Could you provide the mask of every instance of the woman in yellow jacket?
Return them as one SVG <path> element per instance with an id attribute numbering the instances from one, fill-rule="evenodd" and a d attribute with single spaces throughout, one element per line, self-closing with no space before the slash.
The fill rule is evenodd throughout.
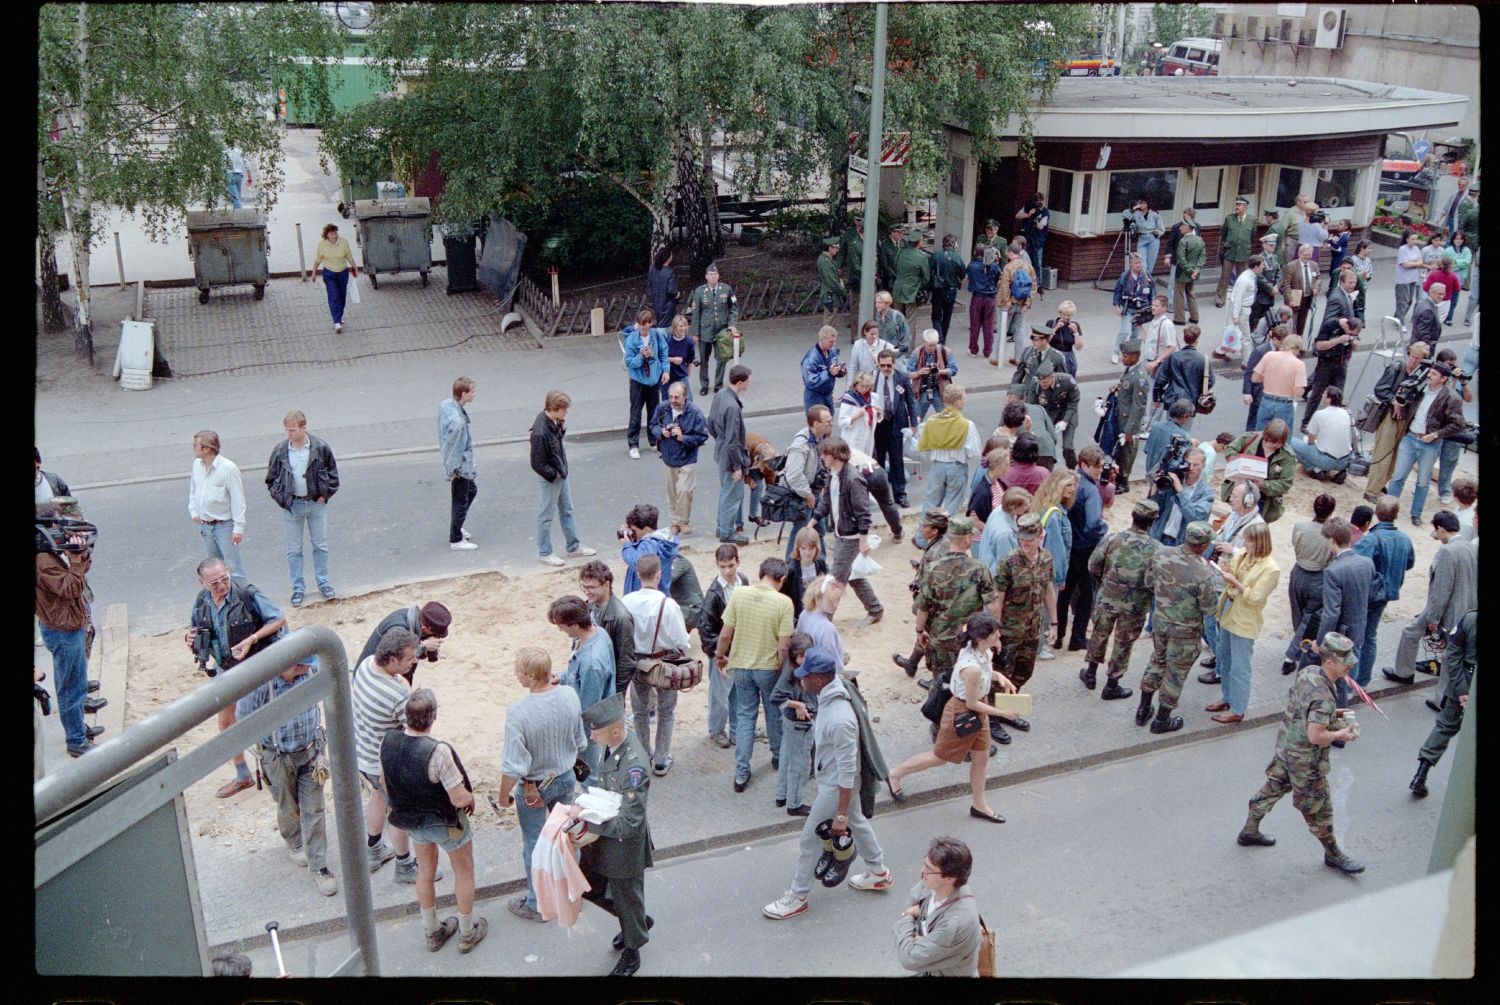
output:
<path id="1" fill-rule="evenodd" d="M 339 236 L 337 225 L 329 224 L 322 229 L 322 238 L 316 248 L 313 266 L 315 273 L 320 271 L 326 289 L 329 308 L 336 333 L 341 332 L 349 280 L 358 277 L 352 250 L 347 240 Z"/>
<path id="2" fill-rule="evenodd" d="M 1220 723 L 1240 722 L 1248 705 L 1251 687 L 1251 671 L 1254 639 L 1261 633 L 1264 606 L 1279 582 L 1279 568 L 1271 557 L 1271 537 L 1267 524 L 1248 526 L 1242 533 L 1243 548 L 1230 559 L 1221 559 L 1220 571 L 1226 584 L 1217 615 L 1219 626 L 1216 649 L 1217 669 L 1221 679 L 1222 699 L 1206 707 L 1214 713 L 1213 720 Z"/>

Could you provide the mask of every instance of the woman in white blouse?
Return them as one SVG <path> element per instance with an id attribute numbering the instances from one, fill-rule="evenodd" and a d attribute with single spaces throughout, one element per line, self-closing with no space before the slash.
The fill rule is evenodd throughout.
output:
<path id="1" fill-rule="evenodd" d="M 840 399 L 837 422 L 841 438 L 854 450 L 874 455 L 874 428 L 881 418 L 881 405 L 872 400 L 871 394 L 874 384 L 873 372 L 866 370 L 859 370 L 854 373 L 849 386 Z"/>

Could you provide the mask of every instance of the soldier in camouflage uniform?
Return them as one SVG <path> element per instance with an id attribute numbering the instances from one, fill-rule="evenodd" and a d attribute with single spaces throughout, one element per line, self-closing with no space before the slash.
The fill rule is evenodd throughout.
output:
<path id="1" fill-rule="evenodd" d="M 948 521 L 947 513 L 939 508 L 924 512 L 915 542 L 928 541 L 920 560 L 913 560 L 916 576 L 910 587 L 913 597 L 912 611 L 914 615 L 919 613 L 918 595 L 922 584 L 932 563 L 950 550 L 946 536 Z M 905 671 L 908 677 L 915 677 L 919 663 L 927 652 L 919 638 L 914 644 L 910 656 L 904 656 L 900 653 L 892 653 L 892 660 Z M 931 671 L 931 662 L 929 658 L 928 665 Z"/>
<path id="2" fill-rule="evenodd" d="M 1358 736 L 1349 725 L 1334 729 L 1343 713 L 1336 711 L 1335 682 L 1347 676 L 1359 657 L 1350 638 L 1331 631 L 1321 642 L 1321 664 L 1304 668 L 1294 681 L 1273 757 L 1266 769 L 1266 782 L 1249 803 L 1249 814 L 1236 842 L 1243 846 L 1271 846 L 1276 839 L 1259 831 L 1260 822 L 1286 792 L 1293 792 L 1293 805 L 1301 812 L 1310 830 L 1325 847 L 1324 864 L 1351 875 L 1364 871 L 1364 866 L 1344 853 L 1335 840 L 1332 817 L 1332 802 L 1327 782 L 1330 757 L 1329 746 L 1334 740 L 1351 740 Z"/>
<path id="3" fill-rule="evenodd" d="M 916 600 L 916 632 L 919 644 L 927 651 L 929 669 L 936 679 L 947 680 L 961 647 L 960 634 L 969 616 L 983 608 L 1000 617 L 1000 594 L 988 569 L 968 553 L 974 531 L 974 523 L 969 517 L 950 517 L 946 536 L 949 552 L 932 561 L 923 578 Z"/>
<path id="4" fill-rule="evenodd" d="M 837 312 L 841 309 L 845 293 L 844 285 L 840 278 L 837 260 L 840 243 L 839 238 L 828 238 L 823 241 L 824 252 L 818 256 L 817 266 L 820 288 L 819 302 L 823 312 L 824 325 L 832 326 Z"/>
<path id="5" fill-rule="evenodd" d="M 1076 380 L 1061 365 L 1057 365 L 1050 359 L 1043 359 L 1036 372 L 1038 385 L 1036 402 L 1044 408 L 1062 439 L 1064 463 L 1071 469 L 1077 468 L 1077 454 L 1073 446 L 1078 417 L 1080 394 Z"/>
<path id="6" fill-rule="evenodd" d="M 730 286 L 719 282 L 719 273 L 716 263 L 710 263 L 705 270 L 705 283 L 694 290 L 684 312 L 690 323 L 690 332 L 697 341 L 700 372 L 700 395 L 709 395 L 709 362 L 714 356 L 714 342 L 719 333 L 728 328 L 733 334 L 739 315 L 737 299 Z M 714 392 L 722 389 L 727 360 L 717 359 L 716 364 Z"/>
<path id="7" fill-rule="evenodd" d="M 1151 409 L 1152 380 L 1141 362 L 1141 342 L 1139 338 L 1131 338 L 1121 345 L 1121 359 L 1126 367 L 1119 381 L 1111 390 L 1116 394 L 1116 415 L 1117 441 L 1112 451 L 1117 464 L 1117 489 L 1121 492 L 1128 491 L 1129 476 L 1135 462 L 1142 438 L 1148 433 L 1147 422 Z"/>
<path id="8" fill-rule="evenodd" d="M 1132 529 L 1108 536 L 1096 547 L 1089 560 L 1089 572 L 1101 582 L 1094 613 L 1093 625 L 1086 656 L 1088 663 L 1079 673 L 1079 678 L 1089 690 L 1095 689 L 1097 665 L 1104 661 L 1111 631 L 1115 638 L 1114 654 L 1108 663 L 1106 683 L 1100 697 L 1105 700 L 1129 698 L 1133 691 L 1118 684 L 1128 667 L 1134 642 L 1140 637 L 1151 604 L 1151 592 L 1145 588 L 1146 574 L 1161 545 L 1149 536 L 1149 530 L 1159 515 L 1159 505 L 1153 500 L 1141 500 L 1132 509 Z"/>
<path id="9" fill-rule="evenodd" d="M 1164 733 L 1182 729 L 1183 719 L 1172 715 L 1186 678 L 1199 654 L 1205 618 L 1214 614 L 1223 581 L 1202 556 L 1212 544 L 1213 531 L 1208 523 L 1196 520 L 1187 526 L 1183 545 L 1163 550 L 1153 558 L 1146 574 L 1146 586 L 1154 596 L 1156 605 L 1153 635 L 1154 654 L 1140 684 L 1142 693 L 1134 721 L 1143 726 L 1151 715 L 1153 696 L 1161 690 L 1160 708 L 1150 728 L 1152 733 Z"/>
<path id="10" fill-rule="evenodd" d="M 1039 641 L 1042 634 L 1042 613 L 1045 608 L 1051 624 L 1056 625 L 1056 591 L 1053 579 L 1051 552 L 1041 547 L 1042 522 L 1039 515 L 1027 512 L 1017 522 L 1018 546 L 998 561 L 994 577 L 995 586 L 1002 596 L 1000 616 L 1002 648 L 998 669 L 1020 690 L 1032 676 Z"/>

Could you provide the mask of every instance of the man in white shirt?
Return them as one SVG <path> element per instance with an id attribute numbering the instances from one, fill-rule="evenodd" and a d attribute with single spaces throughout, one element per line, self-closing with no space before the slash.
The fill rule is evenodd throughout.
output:
<path id="1" fill-rule="evenodd" d="M 641 581 L 640 589 L 624 594 L 621 600 L 631 614 L 634 627 L 634 645 L 638 663 L 658 658 L 667 653 L 686 655 L 691 647 L 680 605 L 658 588 L 662 571 L 660 556 L 648 553 L 637 558 L 636 571 Z M 674 762 L 670 751 L 678 692 L 669 688 L 655 688 L 638 674 L 631 684 L 636 737 L 651 757 L 653 775 L 664 776 Z M 651 741 L 650 710 L 652 691 L 656 691 L 657 733 L 654 746 Z"/>
<path id="2" fill-rule="evenodd" d="M 1168 305 L 1166 296 L 1160 295 L 1153 298 L 1151 306 L 1152 319 L 1141 326 L 1141 335 L 1147 372 L 1154 376 L 1156 370 L 1167 357 L 1181 346 L 1175 324 L 1167 313 Z"/>
<path id="3" fill-rule="evenodd" d="M 1307 473 L 1321 480 L 1330 480 L 1339 485 L 1345 481 L 1353 447 L 1352 429 L 1350 415 L 1343 405 L 1343 392 L 1338 386 L 1329 386 L 1323 393 L 1322 406 L 1307 423 L 1306 438 L 1293 438 L 1290 447 Z"/>
<path id="4" fill-rule="evenodd" d="M 220 441 L 216 431 L 203 430 L 193 436 L 194 459 L 190 477 L 189 512 L 193 522 L 199 526 L 207 557 L 225 560 L 233 580 L 242 587 L 249 584 L 239 551 L 245 528 L 245 500 L 240 472 L 236 464 L 219 455 Z"/>
<path id="5" fill-rule="evenodd" d="M 1212 353 L 1215 357 L 1223 359 L 1248 358 L 1250 342 L 1249 316 L 1254 304 L 1258 279 L 1264 272 L 1264 263 L 1262 257 L 1256 254 L 1249 259 L 1246 267 L 1235 280 L 1226 307 L 1226 333 L 1231 326 L 1239 330 L 1239 337 L 1233 345 L 1221 337 L 1221 345 Z"/>

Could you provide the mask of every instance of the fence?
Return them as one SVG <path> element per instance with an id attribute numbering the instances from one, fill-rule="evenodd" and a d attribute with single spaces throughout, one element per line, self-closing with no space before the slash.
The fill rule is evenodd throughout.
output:
<path id="1" fill-rule="evenodd" d="M 650 305 L 647 293 L 564 300 L 560 305 L 554 306 L 548 293 L 524 276 L 520 280 L 515 297 L 515 307 L 534 324 L 544 337 L 584 334 L 590 332 L 590 315 L 593 308 L 604 308 L 604 327 L 606 332 L 616 332 L 633 323 L 637 310 Z M 742 322 L 815 313 L 819 310 L 819 283 L 815 280 L 793 280 L 779 279 L 736 289 Z"/>

